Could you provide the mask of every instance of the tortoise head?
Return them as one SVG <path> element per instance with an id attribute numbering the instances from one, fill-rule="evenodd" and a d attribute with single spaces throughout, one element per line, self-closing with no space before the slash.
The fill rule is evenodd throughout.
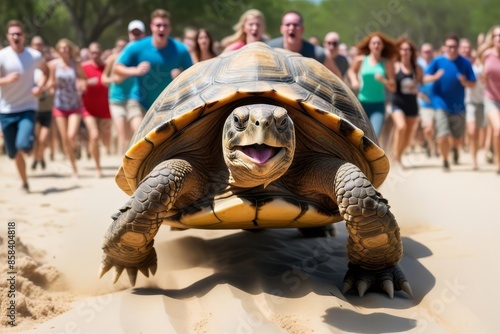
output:
<path id="1" fill-rule="evenodd" d="M 253 187 L 261 185 L 266 186 L 273 181 L 281 177 L 288 169 L 292 162 L 295 149 L 295 132 L 294 125 L 286 110 L 279 106 L 264 104 L 243 105 L 233 110 L 225 122 L 223 137 L 223 152 L 225 161 L 230 173 L 230 183 L 239 187 Z"/>

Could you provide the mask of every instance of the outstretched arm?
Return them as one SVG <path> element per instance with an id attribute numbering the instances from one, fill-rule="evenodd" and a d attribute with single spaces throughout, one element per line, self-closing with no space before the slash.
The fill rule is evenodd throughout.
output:
<path id="1" fill-rule="evenodd" d="M 363 58 L 362 56 L 357 56 L 353 61 L 347 72 L 349 80 L 351 83 L 351 87 L 356 90 L 357 88 L 358 90 L 360 85 L 359 81 L 358 76 Z"/>

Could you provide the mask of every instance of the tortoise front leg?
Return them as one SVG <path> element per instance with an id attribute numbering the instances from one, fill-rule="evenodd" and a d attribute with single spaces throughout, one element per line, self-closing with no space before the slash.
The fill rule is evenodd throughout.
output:
<path id="1" fill-rule="evenodd" d="M 100 273 L 100 278 L 114 266 L 116 270 L 113 281 L 116 282 L 124 269 L 127 271 L 131 284 L 135 285 L 138 269 L 148 278 L 150 270 L 154 276 L 157 264 L 156 253 L 153 247 L 154 238 L 166 214 L 178 197 L 192 171 L 191 165 L 183 160 L 169 160 L 161 163 L 152 170 L 141 182 L 129 201 L 113 217 L 114 221 L 106 233 L 103 248 L 104 253 Z"/>
<path id="2" fill-rule="evenodd" d="M 354 164 L 344 163 L 337 171 L 335 178 L 335 192 L 340 214 L 344 217 L 349 235 L 348 244 L 349 269 L 344 280 L 343 294 L 356 286 L 360 297 L 370 288 L 379 288 L 387 292 L 392 299 L 395 290 L 403 290 L 412 296 L 411 288 L 403 273 L 397 264 L 402 256 L 402 245 L 399 228 L 386 200 L 374 188 L 363 173 Z"/>

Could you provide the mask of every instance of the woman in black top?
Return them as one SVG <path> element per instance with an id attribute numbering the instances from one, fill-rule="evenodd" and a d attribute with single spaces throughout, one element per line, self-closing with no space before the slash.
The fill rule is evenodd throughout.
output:
<path id="1" fill-rule="evenodd" d="M 416 47 L 407 37 L 398 39 L 396 44 L 399 51 L 394 67 L 396 76 L 396 91 L 393 95 L 392 100 L 392 118 L 394 125 L 393 159 L 396 164 L 401 164 L 401 158 L 406 148 L 409 144 L 417 128 L 419 120 L 418 105 L 417 99 L 418 91 L 418 85 L 422 83 L 423 73 L 421 68 L 417 64 Z"/>

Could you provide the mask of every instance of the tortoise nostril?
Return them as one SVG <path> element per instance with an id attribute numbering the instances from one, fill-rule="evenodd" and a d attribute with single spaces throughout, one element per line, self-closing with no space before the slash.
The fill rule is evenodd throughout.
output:
<path id="1" fill-rule="evenodd" d="M 268 127 L 270 123 L 269 124 L 269 120 L 256 120 L 255 122 L 255 126 L 257 126 L 257 127 L 261 125 L 265 126 L 263 127 Z"/>

